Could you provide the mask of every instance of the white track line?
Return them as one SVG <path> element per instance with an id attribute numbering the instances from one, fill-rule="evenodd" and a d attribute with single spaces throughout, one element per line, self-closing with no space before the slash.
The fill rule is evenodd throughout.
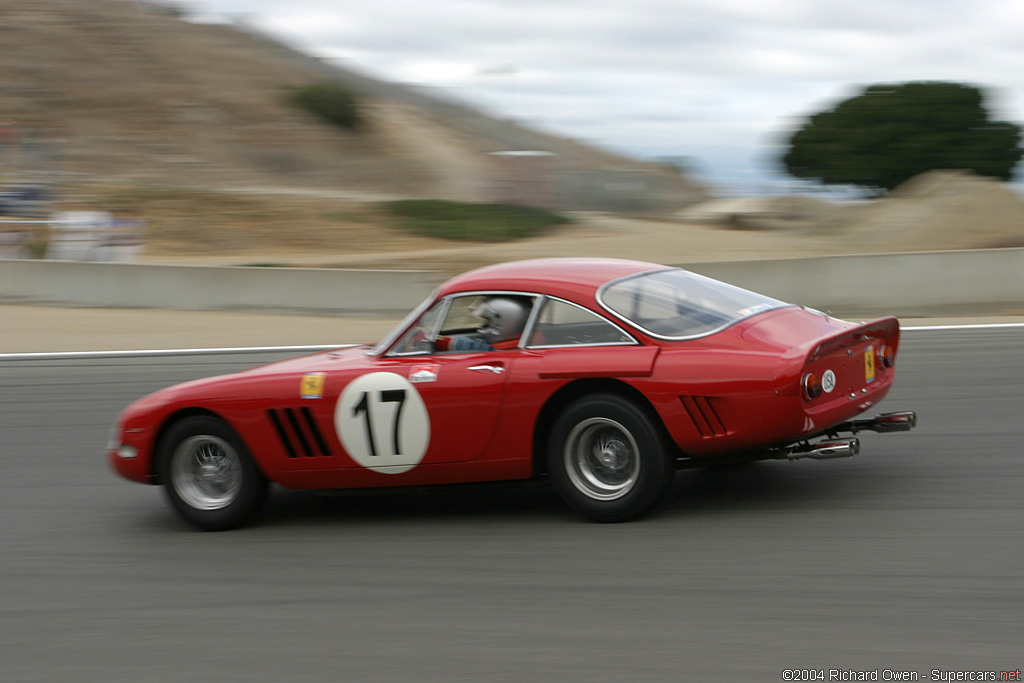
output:
<path id="1" fill-rule="evenodd" d="M 901 327 L 901 331 L 930 331 L 953 330 L 968 330 L 993 329 L 1024 328 L 1024 323 L 991 323 L 989 324 L 972 324 L 950 325 L 926 325 L 906 327 Z"/>
<path id="2" fill-rule="evenodd" d="M 312 352 L 352 347 L 356 344 L 322 345 L 210 348 L 101 351 L 42 352 L 36 353 L 10 353 L 0 354 L 0 361 L 9 360 L 39 360 L 116 358 L 164 356 L 272 352 Z M 1006 329 L 1024 328 L 1024 323 L 994 323 L 986 324 L 942 325 L 901 327 L 901 331 L 936 331 Z"/>
<path id="3" fill-rule="evenodd" d="M 138 350 L 104 351 L 41 352 L 35 353 L 12 353 L 0 354 L 0 360 L 35 360 L 112 358 L 189 355 L 199 355 L 270 352 L 310 352 L 348 348 L 357 345 L 351 344 L 337 345 L 246 347 L 199 348 L 185 349 L 160 349 Z"/>

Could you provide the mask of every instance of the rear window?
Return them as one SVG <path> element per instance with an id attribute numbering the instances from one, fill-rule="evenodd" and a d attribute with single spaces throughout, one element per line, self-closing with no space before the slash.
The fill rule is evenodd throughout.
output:
<path id="1" fill-rule="evenodd" d="M 611 312 L 637 327 L 657 337 L 672 338 L 687 338 L 704 336 L 722 329 L 740 320 L 764 311 L 790 305 L 778 300 L 679 269 L 672 269 L 641 274 L 616 281 L 604 286 L 598 296 L 600 303 Z"/>

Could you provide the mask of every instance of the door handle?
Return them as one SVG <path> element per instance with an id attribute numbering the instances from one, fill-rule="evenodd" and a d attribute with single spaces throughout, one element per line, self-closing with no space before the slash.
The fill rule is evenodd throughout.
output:
<path id="1" fill-rule="evenodd" d="M 504 372 L 504 368 L 502 366 L 490 365 L 485 364 L 481 365 L 472 366 L 468 368 L 470 371 L 479 372 L 489 372 L 495 374 L 500 374 Z"/>

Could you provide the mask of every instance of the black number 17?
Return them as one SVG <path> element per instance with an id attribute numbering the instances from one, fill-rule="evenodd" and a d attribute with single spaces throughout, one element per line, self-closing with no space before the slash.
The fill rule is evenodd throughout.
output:
<path id="1" fill-rule="evenodd" d="M 393 452 L 396 456 L 401 454 L 400 439 L 400 419 L 406 396 L 406 389 L 398 389 L 394 390 L 383 390 L 379 392 L 379 399 L 381 403 L 398 403 L 394 416 L 393 427 Z M 378 454 L 374 437 L 373 415 L 370 407 L 369 392 L 363 392 L 361 399 L 353 408 L 353 417 L 363 414 L 369 448 L 371 456 L 377 456 Z"/>

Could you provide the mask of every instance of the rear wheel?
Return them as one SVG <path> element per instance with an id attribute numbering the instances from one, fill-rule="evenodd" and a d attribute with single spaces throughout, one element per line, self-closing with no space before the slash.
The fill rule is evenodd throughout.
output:
<path id="1" fill-rule="evenodd" d="M 209 416 L 195 416 L 173 425 L 159 445 L 158 473 L 170 503 L 185 520 L 204 530 L 224 530 L 238 527 L 248 522 L 261 506 L 265 498 L 268 484 L 237 435 L 222 420 Z"/>
<path id="2" fill-rule="evenodd" d="M 570 507 L 595 521 L 610 522 L 627 521 L 647 511 L 662 499 L 674 477 L 674 464 L 667 455 L 663 439 L 657 426 L 644 410 L 629 400 L 613 393 L 582 397 L 569 405 L 554 422 L 548 446 L 548 470 L 557 492 Z"/>

